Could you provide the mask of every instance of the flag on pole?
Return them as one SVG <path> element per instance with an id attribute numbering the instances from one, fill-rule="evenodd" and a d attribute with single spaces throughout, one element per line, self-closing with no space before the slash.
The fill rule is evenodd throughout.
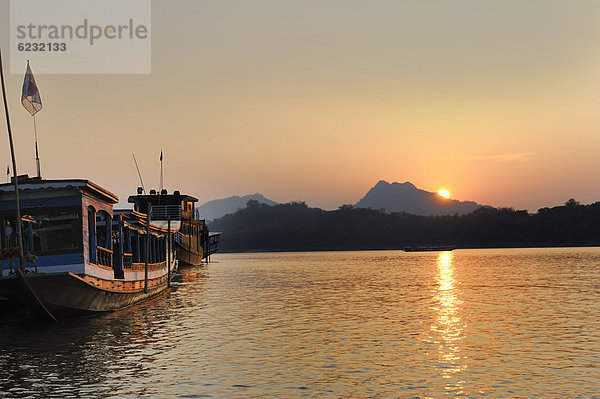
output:
<path id="1" fill-rule="evenodd" d="M 24 79 L 22 91 L 22 97 L 21 102 L 24 107 L 32 116 L 42 109 L 42 103 L 40 95 L 32 72 L 28 61 L 26 73 Z"/>

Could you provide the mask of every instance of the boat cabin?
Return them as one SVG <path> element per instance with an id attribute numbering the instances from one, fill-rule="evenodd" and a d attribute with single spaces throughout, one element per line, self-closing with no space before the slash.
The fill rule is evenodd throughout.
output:
<path id="1" fill-rule="evenodd" d="M 134 210 L 141 213 L 148 213 L 148 206 L 150 206 L 152 221 L 177 221 L 194 219 L 195 211 L 195 204 L 198 199 L 188 195 L 182 195 L 179 191 L 175 191 L 171 194 L 168 194 L 167 190 L 163 189 L 160 193 L 155 190 L 150 190 L 150 194 L 142 194 L 143 190 L 141 187 L 138 187 L 137 194 L 128 198 L 128 202 L 134 204 Z M 176 230 L 179 226 L 177 224 Z"/>
<path id="2" fill-rule="evenodd" d="M 150 212 L 152 223 L 174 232 L 174 237 L 177 249 L 177 258 L 181 265 L 198 265 L 202 263 L 202 259 L 218 250 L 218 236 L 214 236 L 211 240 L 204 220 L 196 220 L 195 204 L 198 199 L 188 195 L 182 195 L 178 190 L 169 195 L 166 189 L 159 193 L 152 189 L 148 195 L 142 194 L 143 190 L 140 186 L 137 195 L 128 197 L 128 202 L 134 204 L 134 210 L 138 212 Z"/>
<path id="3" fill-rule="evenodd" d="M 117 196 L 88 180 L 75 179 L 65 180 L 45 180 L 24 176 L 19 178 L 19 189 L 23 237 L 23 247 L 27 272 L 52 273 L 70 273 L 90 276 L 102 280 L 124 279 L 129 280 L 139 279 L 138 271 L 143 271 L 146 260 L 146 246 L 148 246 L 148 263 L 155 266 L 164 265 L 167 258 L 168 236 L 162 228 L 151 225 L 148 234 L 145 214 L 129 210 L 117 211 L 112 208 L 119 201 Z M 12 183 L 0 184 L 0 249 L 6 253 L 18 246 L 17 232 L 15 220 L 15 197 Z M 19 263 L 18 258 L 6 257 L 1 261 L 0 276 L 10 274 Z"/>

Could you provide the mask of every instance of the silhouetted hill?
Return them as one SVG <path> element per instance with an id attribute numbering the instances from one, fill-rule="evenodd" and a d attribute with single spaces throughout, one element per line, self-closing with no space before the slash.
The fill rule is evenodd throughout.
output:
<path id="1" fill-rule="evenodd" d="M 446 199 L 435 193 L 419 189 L 409 182 L 401 183 L 391 183 L 381 180 L 354 206 L 360 208 L 381 209 L 388 213 L 397 212 L 404 212 L 416 215 L 428 216 L 437 215 L 450 215 L 457 214 L 462 215 L 470 213 L 483 205 L 470 201 L 461 201 L 450 199 Z"/>
<path id="2" fill-rule="evenodd" d="M 197 208 L 200 219 L 213 220 L 219 218 L 227 214 L 236 212 L 238 210 L 246 207 L 247 203 L 252 200 L 269 205 L 274 205 L 278 203 L 269 199 L 258 193 L 250 195 L 242 196 L 234 196 L 222 199 L 213 200 L 205 203 Z"/>
<path id="3" fill-rule="evenodd" d="M 507 208 L 499 209 L 484 206 L 467 215 L 439 216 L 419 216 L 402 213 L 389 214 L 376 210 L 343 206 L 333 212 L 307 207 L 305 203 L 291 203 L 272 206 L 251 202 L 247 208 L 225 216 L 209 224 L 210 230 L 222 232 L 221 249 L 226 252 L 267 251 L 354 250 L 377 249 L 401 249 L 407 246 L 425 246 L 454 245 L 458 247 L 507 247 L 600 245 L 600 203 L 581 205 L 571 199 L 563 206 L 541 209 L 535 214 Z"/>

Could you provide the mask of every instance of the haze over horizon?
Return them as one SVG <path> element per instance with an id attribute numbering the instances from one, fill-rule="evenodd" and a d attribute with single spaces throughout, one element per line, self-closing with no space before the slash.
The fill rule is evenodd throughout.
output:
<path id="1" fill-rule="evenodd" d="M 378 181 L 409 182 L 432 193 L 446 187 L 454 199 L 532 211 L 562 204 L 571 197 L 585 204 L 600 200 L 600 188 L 595 177 L 600 165 L 600 63 L 597 46 L 600 35 L 600 3 L 595 1 L 505 1 L 501 2 L 347 1 L 176 1 L 152 3 L 152 73 L 148 75 L 45 75 L 36 73 L 36 53 L 30 59 L 45 108 L 36 115 L 43 177 L 50 178 L 88 178 L 118 195 L 124 205 L 139 183 L 130 153 L 135 152 L 147 187 L 158 187 L 160 150 L 165 154 L 165 187 L 198 197 L 200 202 L 258 192 L 277 202 L 306 201 L 308 205 L 331 210 L 345 203 L 355 203 Z M 20 174 L 35 174 L 32 119 L 19 103 L 24 73 L 7 75 L 7 89 Z M 0 42 L 7 67 L 9 43 L 9 0 L 0 0 Z M 7 144 L 0 153 L 0 168 L 11 162 Z M 0 129 L 7 134 L 3 118 Z"/>

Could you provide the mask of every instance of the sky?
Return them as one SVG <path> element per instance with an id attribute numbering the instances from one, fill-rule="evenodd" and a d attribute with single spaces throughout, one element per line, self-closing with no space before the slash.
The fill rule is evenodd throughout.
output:
<path id="1" fill-rule="evenodd" d="M 600 200 L 600 186 L 596 181 L 600 166 L 600 2 L 594 1 L 370 0 L 271 0 L 167 0 L 152 2 L 152 54 L 151 75 L 35 75 L 45 107 L 36 115 L 43 177 L 48 178 L 87 178 L 117 194 L 124 204 L 140 183 L 131 155 L 134 151 L 147 189 L 159 187 L 159 152 L 163 151 L 165 188 L 193 195 L 202 203 L 215 199 L 258 192 L 277 202 L 304 201 L 310 206 L 332 209 L 358 201 L 379 180 L 410 182 L 427 191 L 449 190 L 452 198 L 496 206 L 535 211 L 541 207 L 561 205 L 571 197 L 585 204 Z M 9 74 L 6 79 L 19 173 L 35 174 L 32 118 L 19 103 L 23 74 Z M 0 44 L 5 58 L 9 48 L 9 1 L 0 0 Z M 0 165 L 11 162 L 7 138 L 0 148 Z M 30 63 L 35 74 L 35 56 Z"/>

